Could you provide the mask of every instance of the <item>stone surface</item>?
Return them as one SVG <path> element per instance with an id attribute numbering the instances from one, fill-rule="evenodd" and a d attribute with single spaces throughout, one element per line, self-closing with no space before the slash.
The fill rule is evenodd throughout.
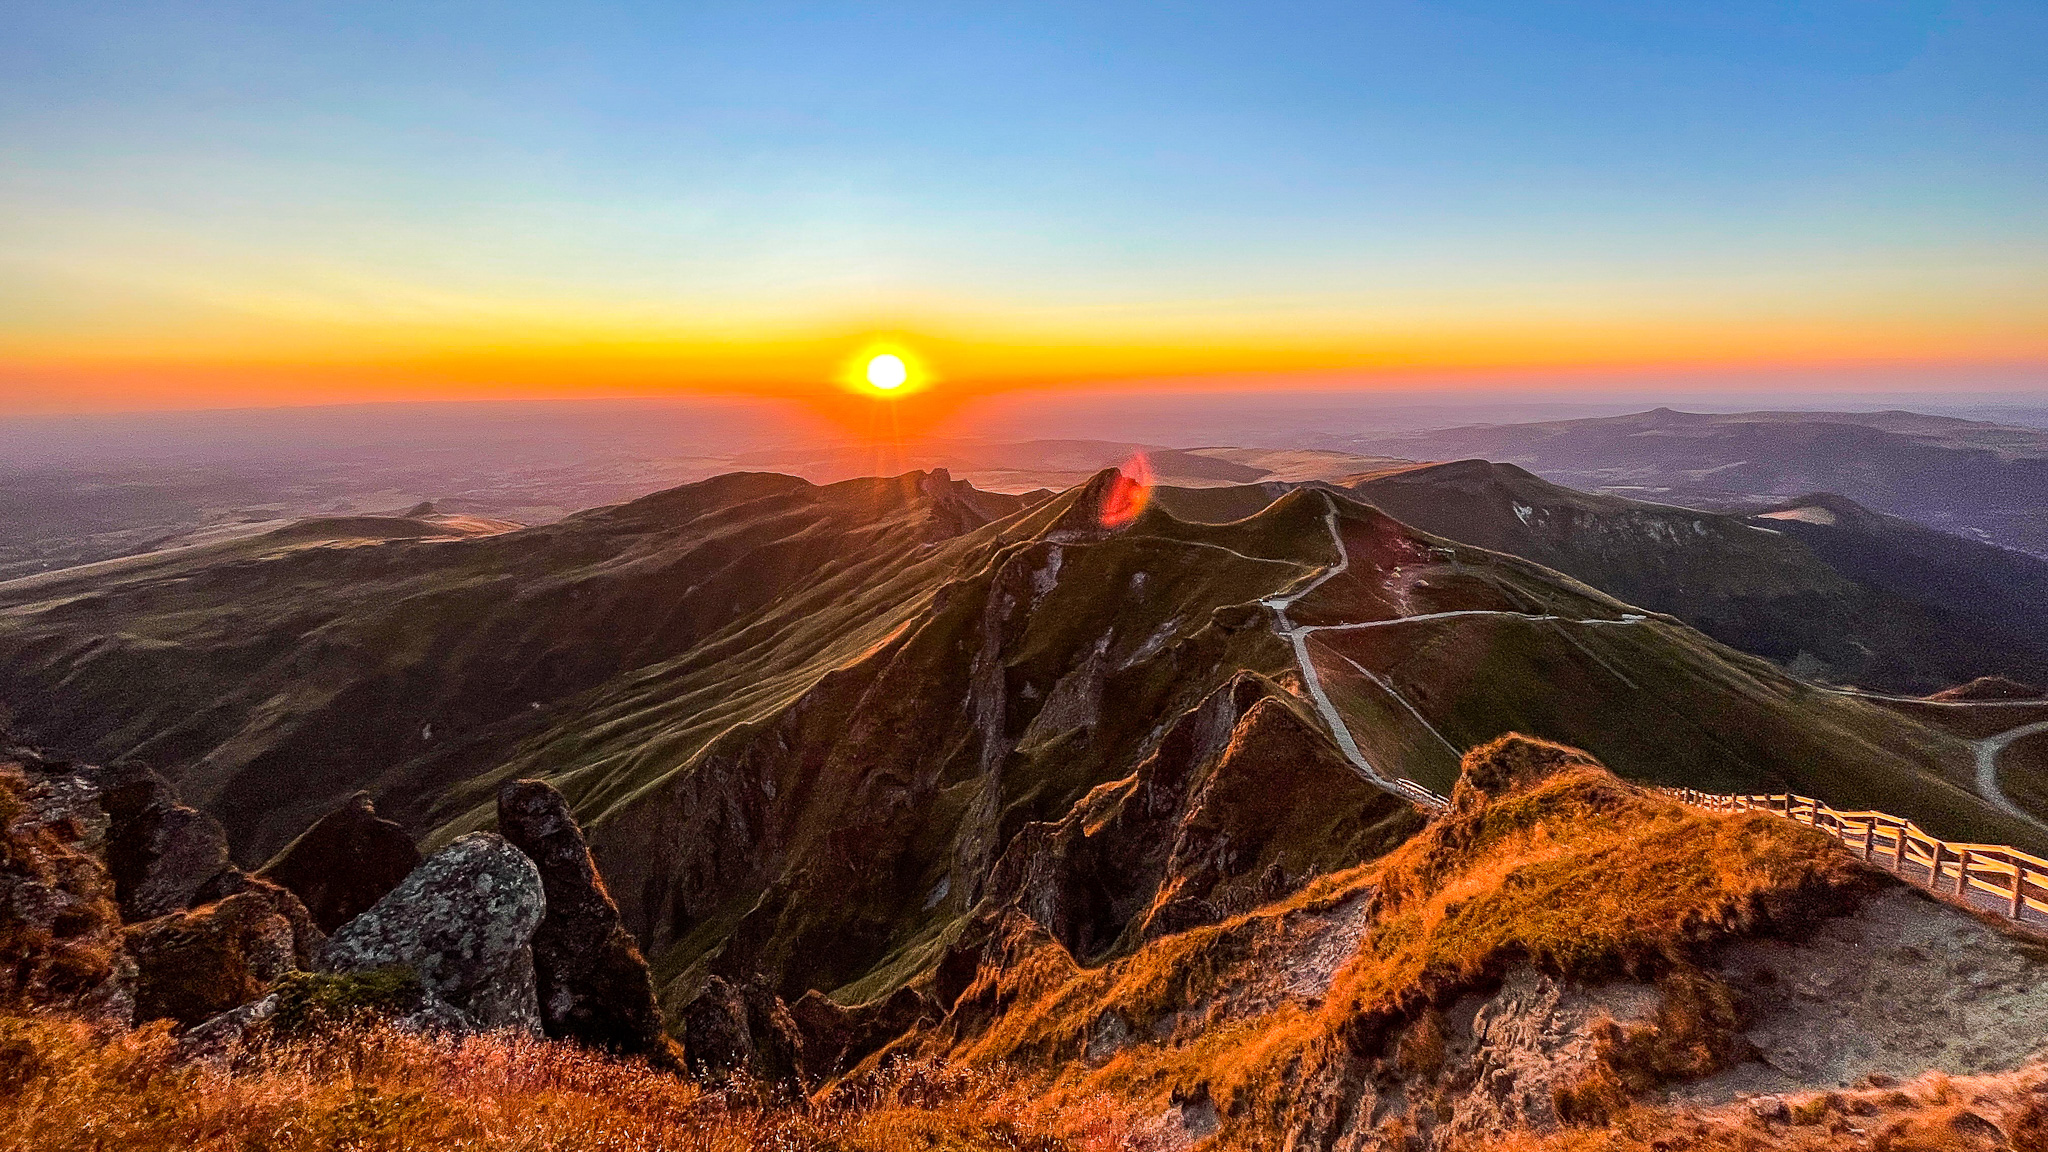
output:
<path id="1" fill-rule="evenodd" d="M 503 785 L 497 798 L 501 834 L 536 863 L 544 885 L 547 910 L 531 942 L 542 1023 L 546 1034 L 617 1054 L 669 1061 L 669 1048 L 648 967 L 595 866 L 580 830 L 560 792 L 541 780 L 515 780 Z"/>
<path id="2" fill-rule="evenodd" d="M 268 984 L 294 967 L 292 926 L 263 892 L 244 892 L 194 910 L 172 913 L 128 928 L 124 945 L 137 967 L 135 997 L 137 1022 L 166 1018 L 191 1026 L 260 997 Z"/>
<path id="3" fill-rule="evenodd" d="M 412 970 L 428 990 L 470 1016 L 479 1027 L 542 1034 L 529 945 L 547 909 L 541 876 L 530 859 L 498 835 L 471 832 L 430 857 L 367 911 L 344 925 L 330 937 L 319 961 L 322 971 L 351 972 L 398 966 Z"/>
<path id="4" fill-rule="evenodd" d="M 801 1036 L 805 1075 L 813 1081 L 829 1079 L 850 1071 L 864 1059 L 923 1022 L 936 1021 L 942 1014 L 935 1003 L 918 991 L 907 986 L 886 997 L 863 1004 L 849 1006 L 839 1004 L 814 988 L 787 1008 Z"/>
<path id="5" fill-rule="evenodd" d="M 1485 798 L 1502 795 L 1576 767 L 1600 765 L 1591 755 L 1579 749 L 1516 733 L 1509 733 L 1467 751 L 1461 762 L 1461 774 L 1453 792 L 1452 801 L 1461 807 L 1483 802 Z"/>
<path id="6" fill-rule="evenodd" d="M 691 1073 L 713 1081 L 747 1076 L 763 1083 L 801 1092 L 804 1081 L 803 1035 L 784 1003 L 759 984 L 738 984 L 713 975 L 681 1012 L 683 1043 Z"/>
<path id="7" fill-rule="evenodd" d="M 368 792 L 359 792 L 311 826 L 261 869 L 259 875 L 292 891 L 303 901 L 321 931 L 330 933 L 368 909 L 399 884 L 420 864 L 421 856 L 408 833 L 397 823 L 378 817 Z"/>
<path id="8" fill-rule="evenodd" d="M 230 867 L 228 845 L 222 828 L 214 818 L 179 802 L 167 781 L 146 767 L 131 765 L 105 770 L 100 801 L 109 818 L 107 833 L 107 863 L 115 882 L 117 900 L 128 923 L 141 922 L 190 908 L 201 890 Z"/>
<path id="9" fill-rule="evenodd" d="M 96 855 L 86 850 L 97 805 L 83 779 L 65 774 L 47 775 L 18 760 L 0 763 L 0 1006 L 63 1006 L 125 1021 L 131 1007 L 118 952 L 121 928 L 112 879 Z M 80 790 L 88 796 L 78 817 Z"/>
<path id="10" fill-rule="evenodd" d="M 2038 1056 L 2048 1032 L 2048 958 L 2037 945 L 1998 931 L 1970 914 L 1903 885 L 1867 901 L 1853 913 L 1828 920 L 1797 940 L 1759 938 L 1728 945 L 1716 959 L 1717 972 L 1739 995 L 1747 1010 L 1744 1034 L 1752 1059 L 1683 1089 L 1688 1097 L 1714 1103 L 1738 1094 L 1807 1091 L 1847 1083 L 1905 1080 L 1933 1070 L 1956 1076 L 2005 1071 Z"/>
<path id="11" fill-rule="evenodd" d="M 235 1051 L 249 1039 L 251 1031 L 268 1022 L 276 1015 L 281 998 L 273 993 L 220 1013 L 193 1026 L 178 1037 L 179 1050 L 188 1058 L 216 1062 L 225 1062 L 231 1059 Z"/>
<path id="12" fill-rule="evenodd" d="M 268 903 L 274 912 L 286 919 L 292 927 L 294 964 L 301 969 L 310 969 L 317 960 L 326 938 L 303 903 L 290 889 L 232 867 L 201 889 L 196 898 L 202 904 L 242 893 L 254 893 Z"/>

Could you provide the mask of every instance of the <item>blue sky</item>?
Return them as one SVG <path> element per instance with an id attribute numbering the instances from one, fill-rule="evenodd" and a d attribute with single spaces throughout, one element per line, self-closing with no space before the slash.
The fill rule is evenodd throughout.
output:
<path id="1" fill-rule="evenodd" d="M 1184 341 L 1206 329 L 1247 335 L 1517 332 L 1547 322 L 1585 332 L 1707 322 L 1833 333 L 1828 353 L 1911 322 L 1933 356 L 2006 359 L 2042 346 L 2048 234 L 2048 7 L 2040 4 L 1507 4 L 1457 3 L 1086 5 L 473 4 L 259 5 L 13 3 L 0 22 L 0 352 L 44 364 L 90 344 L 170 359 L 328 346 L 348 331 L 477 332 L 538 323 L 589 338 L 757 339 L 816 326 L 946 327 Z"/>

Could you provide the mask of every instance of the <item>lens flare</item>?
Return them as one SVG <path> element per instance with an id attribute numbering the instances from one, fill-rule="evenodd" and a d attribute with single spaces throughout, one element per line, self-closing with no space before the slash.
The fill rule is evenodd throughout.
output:
<path id="1" fill-rule="evenodd" d="M 1143 511 L 1149 502 L 1154 486 L 1153 476 L 1147 459 L 1142 452 L 1133 456 L 1119 468 L 1117 477 L 1102 501 L 1100 519 L 1104 528 L 1118 528 L 1133 522 Z"/>

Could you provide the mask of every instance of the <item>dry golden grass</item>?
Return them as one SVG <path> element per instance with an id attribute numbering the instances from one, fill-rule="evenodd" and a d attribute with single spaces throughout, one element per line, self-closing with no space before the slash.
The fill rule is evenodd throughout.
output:
<path id="1" fill-rule="evenodd" d="M 1897 1152 L 2048 1152 L 2048 1068 L 2035 1065 L 2015 1072 L 1964 1079 L 1934 1073 L 1898 1087 L 1803 1093 L 1709 1109 L 1636 1107 L 1616 1115 L 1605 1126 L 1581 1126 L 1548 1133 L 1519 1132 L 1454 1143 L 1445 1152 L 1826 1152 L 1846 1148 Z"/>
<path id="2" fill-rule="evenodd" d="M 1339 977 L 1326 1009 L 1364 1029 L 1381 1028 L 1523 964 L 1575 980 L 1662 977 L 1721 940 L 1803 924 L 1841 910 L 1850 897 L 1883 881 L 1820 834 L 1765 814 L 1716 815 L 1692 811 L 1623 783 L 1600 768 L 1583 764 L 1484 802 L 1464 802 L 1386 859 L 1377 872 L 1378 916 L 1361 952 Z"/>
<path id="3" fill-rule="evenodd" d="M 905 1152 L 938 1148 L 1011 1152 L 1114 1152 L 1134 1144 L 1119 1113 L 1101 1098 L 1043 1106 L 1002 1074 L 906 1063 L 820 1105 L 766 1103 L 744 1090 L 714 1092 L 678 1078 L 605 1058 L 565 1044 L 496 1037 L 438 1041 L 379 1026 L 344 1027 L 308 1041 L 243 1052 L 228 1065 L 187 1061 L 163 1026 L 110 1035 L 61 1016 L 0 1016 L 0 1148 L 10 1152 L 155 1152 L 170 1148 L 209 1152 L 402 1152 L 451 1149 L 556 1152 L 777 1149 L 789 1152 Z"/>
<path id="4" fill-rule="evenodd" d="M 1227 1143 L 1277 1145 L 1299 1108 L 1303 1084 L 1349 1079 L 1382 1057 L 1402 1076 L 1429 1080 L 1443 1060 L 1432 1013 L 1526 965 L 1574 982 L 1627 978 L 1657 983 L 1666 999 L 1655 1020 L 1631 1028 L 1607 1027 L 1597 1039 L 1597 1068 L 1557 1100 L 1563 1114 L 1594 1124 L 1627 1110 L 1635 1097 L 1659 1084 L 1710 1073 L 1734 1057 L 1738 1020 L 1728 991 L 1703 973 L 1698 961 L 1723 940 L 1794 931 L 1852 907 L 1860 894 L 1888 882 L 1819 833 L 1764 814 L 1717 814 L 1693 811 L 1616 779 L 1583 753 L 1515 736 L 1470 752 L 1455 809 L 1381 860 L 1332 875 L 1254 913 L 1154 941 L 1130 956 L 1092 969 L 1078 965 L 1051 939 L 1019 932 L 1001 969 L 986 969 L 968 996 L 985 1000 L 988 1025 L 952 1051 L 968 1058 L 1012 1060 L 1058 1072 L 1061 1086 L 1114 1093 L 1161 1108 L 1170 1096 L 1204 1090 L 1220 1104 Z M 1370 929 L 1319 998 L 1252 994 L 1287 981 L 1292 934 L 1352 899 L 1371 899 Z M 1093 1065 L 1072 1062 L 1110 1011 L 1140 1038 Z"/>

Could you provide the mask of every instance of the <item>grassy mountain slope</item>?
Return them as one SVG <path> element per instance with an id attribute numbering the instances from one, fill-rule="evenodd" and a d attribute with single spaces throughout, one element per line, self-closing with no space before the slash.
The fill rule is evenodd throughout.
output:
<path id="1" fill-rule="evenodd" d="M 1033 908 L 1069 952 L 1094 962 L 1388 850 L 1412 816 L 1353 771 L 1271 605 L 1285 602 L 1345 736 L 1380 774 L 1447 785 L 1455 749 L 1517 727 L 1595 750 L 1628 777 L 1878 800 L 1946 835 L 2034 845 L 2033 835 L 1971 794 L 1968 742 L 1892 711 L 1807 687 L 1771 667 L 1535 563 L 1425 535 L 1372 508 L 1313 489 L 1296 490 L 1229 524 L 1190 523 L 1156 505 L 1118 529 L 1102 515 L 1121 479 L 1112 473 L 1033 505 L 923 474 L 818 487 L 787 477 L 738 473 L 533 529 L 467 541 L 308 548 L 0 590 L 0 695 L 42 739 L 109 761 L 127 753 L 154 760 L 229 827 L 239 853 L 258 860 L 356 788 L 436 841 L 489 821 L 491 788 L 508 774 L 548 777 L 571 798 L 614 894 L 675 1003 L 707 977 L 763 975 L 785 997 L 816 987 L 856 999 L 933 978 L 990 907 Z"/>
<path id="2" fill-rule="evenodd" d="M 354 788 L 377 787 L 404 812 L 432 799 L 410 782 L 460 778 L 498 762 L 517 739 L 546 725 L 546 710 L 614 678 L 691 651 L 712 660 L 725 650 L 763 648 L 799 664 L 836 645 L 845 657 L 886 634 L 896 613 L 944 569 L 943 541 L 1021 502 L 919 477 L 816 488 L 788 477 L 736 474 L 537 528 L 456 544 L 401 538 L 364 548 L 360 522 L 319 521 L 196 554 L 175 554 L 0 584 L 0 652 L 15 680 L 4 688 L 23 722 L 98 760 L 133 755 L 173 768 L 185 793 L 217 812 L 248 859 L 260 860 Z M 810 621 L 817 610 L 839 615 L 770 639 L 752 631 L 765 616 Z"/>
<path id="3" fill-rule="evenodd" d="M 1713 513 L 1564 488 L 1510 464 L 1471 460 L 1387 470 L 1358 480 L 1347 493 L 1425 531 L 1537 561 L 1652 611 L 1671 614 L 1722 642 L 1795 669 L 1809 678 L 1917 694 L 1998 672 L 2028 680 L 2048 677 L 2048 642 L 2032 615 L 2036 592 L 2048 593 L 2048 563 L 1866 511 L 1836 496 L 1806 500 L 1830 518 L 1830 523 Z M 1229 519 L 1248 514 L 1286 486 L 1263 484 L 1223 488 L 1162 490 L 1164 506 L 1194 519 Z M 1843 507 L 1839 518 L 1819 505 Z"/>

